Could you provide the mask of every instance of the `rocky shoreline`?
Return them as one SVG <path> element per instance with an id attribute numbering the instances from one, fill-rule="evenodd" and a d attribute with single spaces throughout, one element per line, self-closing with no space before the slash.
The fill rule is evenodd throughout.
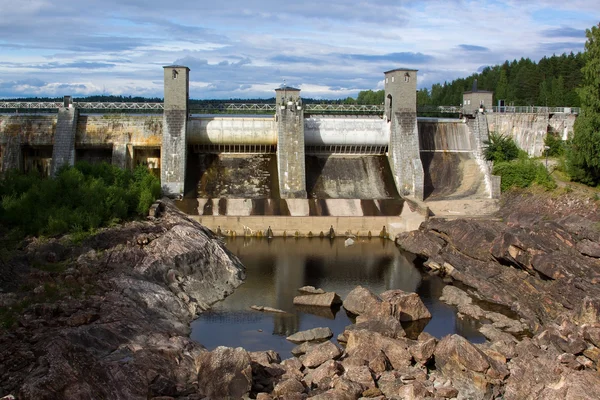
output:
<path id="1" fill-rule="evenodd" d="M 3 263 L 2 284 L 16 283 L 31 285 L 28 297 L 10 292 L 0 294 L 2 305 L 19 311 L 14 326 L 0 335 L 0 396 L 12 394 L 21 399 L 171 399 L 255 398 L 260 399 L 419 399 L 424 398 L 493 399 L 600 399 L 600 219 L 597 201 L 569 195 L 556 196 L 526 192 L 507 195 L 498 219 L 432 219 L 413 232 L 398 235 L 396 245 L 421 257 L 428 273 L 441 275 L 448 282 L 442 300 L 457 307 L 459 316 L 477 321 L 488 342 L 475 345 L 455 334 L 439 340 L 425 333 L 405 332 L 399 322 L 428 317 L 417 296 L 397 291 L 375 294 L 358 287 L 344 301 L 344 308 L 358 319 L 333 341 L 324 333 L 308 332 L 287 361 L 274 352 L 248 352 L 241 348 L 220 347 L 210 352 L 189 338 L 189 323 L 197 314 L 232 291 L 243 280 L 243 268 L 211 232 L 192 221 L 168 202 L 162 202 L 151 219 L 106 230 L 76 246 L 54 240 L 26 242 L 9 264 Z M 9 271 L 27 270 L 27 265 L 35 266 L 23 280 Z"/>

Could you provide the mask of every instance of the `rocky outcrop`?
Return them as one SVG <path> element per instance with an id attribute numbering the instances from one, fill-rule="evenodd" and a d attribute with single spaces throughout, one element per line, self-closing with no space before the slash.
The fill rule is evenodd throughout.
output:
<path id="1" fill-rule="evenodd" d="M 212 365 L 214 360 L 205 361 L 206 351 L 188 337 L 190 321 L 216 301 L 231 293 L 243 280 L 243 268 L 238 259 L 230 253 L 212 233 L 180 212 L 167 200 L 159 207 L 160 217 L 107 229 L 75 246 L 64 240 L 30 241 L 21 247 L 14 262 L 23 264 L 21 271 L 29 271 L 28 265 L 39 265 L 42 270 L 33 270 L 21 279 L 40 289 L 33 293 L 14 293 L 10 305 L 22 311 L 15 315 L 15 326 L 0 335 L 0 395 L 12 393 L 21 399 L 98 398 L 125 399 L 143 399 L 160 396 L 180 396 L 198 392 L 200 383 L 205 379 L 205 365 Z"/>
<path id="2" fill-rule="evenodd" d="M 597 203 L 578 195 L 555 197 L 540 194 L 515 192 L 505 197 L 499 220 L 452 220 L 434 219 L 424 223 L 418 231 L 400 234 L 396 239 L 398 246 L 421 257 L 429 273 L 442 275 L 451 285 L 444 288 L 441 300 L 457 307 L 460 317 L 476 321 L 480 331 L 489 339 L 488 343 L 474 346 L 456 335 L 442 339 L 433 351 L 437 371 L 445 379 L 450 379 L 459 397 L 480 398 L 499 396 L 509 399 L 529 398 L 535 399 L 598 398 L 600 391 L 598 373 L 600 354 L 596 334 L 600 326 L 600 261 L 596 256 L 597 245 L 600 241 L 600 216 Z"/>

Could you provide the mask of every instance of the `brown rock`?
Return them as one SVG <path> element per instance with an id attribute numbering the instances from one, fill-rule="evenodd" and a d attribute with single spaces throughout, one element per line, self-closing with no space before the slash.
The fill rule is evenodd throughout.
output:
<path id="1" fill-rule="evenodd" d="M 431 394 L 425 387 L 422 383 L 418 382 L 415 382 L 408 384 L 399 388 L 398 393 L 398 397 L 405 400 L 419 400 L 431 396 Z"/>
<path id="2" fill-rule="evenodd" d="M 248 352 L 251 359 L 251 361 L 267 367 L 274 363 L 277 364 L 281 362 L 281 359 L 278 353 L 272 350 L 266 351 Z"/>
<path id="3" fill-rule="evenodd" d="M 362 316 L 358 316 L 356 320 L 356 324 L 346 327 L 344 334 L 347 338 L 347 332 L 354 330 L 365 330 L 378 333 L 384 336 L 392 338 L 401 338 L 406 336 L 403 327 L 397 319 L 391 316 L 387 316 L 378 318 L 374 318 L 369 315 L 364 315 Z"/>
<path id="4" fill-rule="evenodd" d="M 306 295 L 296 296 L 293 300 L 293 304 L 297 305 L 310 306 L 327 307 L 331 307 L 337 304 L 341 304 L 342 302 L 340 298 L 336 293 L 332 292 L 327 292 L 329 293 Z"/>
<path id="5" fill-rule="evenodd" d="M 327 341 L 310 348 L 307 353 L 300 357 L 300 360 L 305 367 L 312 368 L 318 367 L 326 361 L 336 359 L 340 357 L 342 353 L 340 349 L 331 342 Z"/>
<path id="6" fill-rule="evenodd" d="M 378 388 L 369 388 L 362 393 L 362 396 L 366 398 L 372 398 L 380 396 L 383 394 L 381 390 Z"/>
<path id="7" fill-rule="evenodd" d="M 381 294 L 380 297 L 383 301 L 389 302 L 393 308 L 392 314 L 401 321 L 413 321 L 423 319 L 431 319 L 431 314 L 423 303 L 418 294 L 414 293 L 408 293 L 401 290 L 390 290 Z"/>
<path id="8" fill-rule="evenodd" d="M 317 289 L 313 286 L 306 286 L 299 288 L 298 291 L 303 294 L 310 295 L 323 294 L 326 292 L 322 289 Z"/>
<path id="9" fill-rule="evenodd" d="M 375 374 L 379 374 L 387 370 L 391 369 L 391 364 L 389 360 L 382 350 L 377 356 L 369 361 L 368 366 Z"/>
<path id="10" fill-rule="evenodd" d="M 351 291 L 343 302 L 344 308 L 350 313 L 356 315 L 361 315 L 366 314 L 375 315 L 380 312 L 382 300 L 376 295 L 367 289 L 361 286 L 358 286 Z"/>
<path id="11" fill-rule="evenodd" d="M 332 381 L 335 376 L 339 376 L 342 372 L 342 368 L 340 363 L 333 360 L 329 360 L 324 363 L 317 368 L 309 371 L 304 377 L 304 382 L 308 388 L 318 387 L 319 388 L 328 388 Z"/>
<path id="12" fill-rule="evenodd" d="M 354 367 L 345 368 L 345 372 L 342 376 L 350 381 L 355 382 L 361 385 L 363 390 L 376 387 L 374 379 L 371 371 L 368 366 L 358 366 Z"/>
<path id="13" fill-rule="evenodd" d="M 242 397 L 250 391 L 252 382 L 252 375 L 251 360 L 248 352 L 241 348 L 229 348 L 220 346 L 211 352 L 206 352 L 201 354 L 198 360 L 198 384 L 199 390 L 203 396 L 214 398 L 225 398 L 229 397 L 238 398 Z"/>
<path id="14" fill-rule="evenodd" d="M 453 387 L 447 386 L 440 386 L 442 387 L 438 387 L 435 391 L 435 395 L 439 397 L 446 398 L 454 398 L 458 396 L 458 390 Z"/>
<path id="15" fill-rule="evenodd" d="M 412 357 L 407 348 L 407 343 L 401 340 L 388 338 L 376 333 L 362 330 L 360 331 L 351 331 L 348 335 L 348 340 L 346 348 L 347 354 L 353 357 L 361 358 L 367 362 L 367 363 L 379 356 L 382 350 L 389 360 L 394 369 L 411 364 Z"/>
<path id="16" fill-rule="evenodd" d="M 304 354 L 311 348 L 317 345 L 319 343 L 315 342 L 304 342 L 292 348 L 291 352 L 294 356 L 298 357 Z"/>
<path id="17" fill-rule="evenodd" d="M 414 344 L 409 347 L 409 352 L 418 363 L 422 364 L 426 364 L 430 360 L 433 355 L 435 348 L 437 344 L 437 338 L 425 333 L 420 335 L 418 341 Z"/>
<path id="18" fill-rule="evenodd" d="M 334 389 L 341 392 L 346 393 L 350 398 L 356 399 L 360 397 L 363 391 L 363 388 L 361 384 L 351 381 L 342 377 L 334 377 L 332 384 Z"/>
<path id="19" fill-rule="evenodd" d="M 382 373 L 377 382 L 377 385 L 381 392 L 388 398 L 398 398 L 400 390 L 404 384 L 401 379 L 401 374 L 396 371 L 387 371 Z"/>
<path id="20" fill-rule="evenodd" d="M 315 328 L 308 330 L 298 332 L 286 338 L 289 341 L 300 344 L 300 343 L 310 341 L 324 341 L 329 339 L 334 335 L 330 328 L 326 327 L 325 328 L 319 327 L 321 328 Z"/>
<path id="21" fill-rule="evenodd" d="M 576 247 L 579 252 L 584 255 L 595 258 L 600 258 L 600 243 L 595 242 L 585 239 L 578 243 Z"/>
<path id="22" fill-rule="evenodd" d="M 276 385 L 272 393 L 277 396 L 283 396 L 284 398 L 292 394 L 299 393 L 304 393 L 306 389 L 302 383 L 298 379 L 290 378 L 292 379 L 287 379 L 280 382 Z"/>

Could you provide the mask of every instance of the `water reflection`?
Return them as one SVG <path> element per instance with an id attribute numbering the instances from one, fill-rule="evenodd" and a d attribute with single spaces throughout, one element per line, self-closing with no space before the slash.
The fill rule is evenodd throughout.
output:
<path id="1" fill-rule="evenodd" d="M 439 278 L 423 277 L 413 263 L 414 255 L 399 252 L 392 241 L 378 239 L 358 239 L 354 246 L 344 247 L 344 239 L 272 239 L 240 238 L 226 240 L 227 247 L 242 260 L 247 269 L 247 277 L 245 283 L 226 299 L 216 304 L 192 324 L 192 337 L 210 349 L 220 345 L 237 347 L 242 346 L 251 351 L 272 349 L 281 352 L 285 357 L 293 345 L 284 338 L 297 331 L 322 326 L 329 326 L 337 336 L 351 322 L 344 310 L 301 308 L 293 305 L 293 299 L 299 287 L 310 285 L 337 292 L 343 299 L 356 285 L 364 285 L 376 294 L 394 288 L 419 293 L 434 316 L 424 329 L 438 337 L 457 331 L 455 311 L 438 301 L 443 284 Z M 251 305 L 269 306 L 284 310 L 288 314 L 270 314 L 257 312 L 249 309 Z M 409 328 L 419 331 L 422 327 L 417 324 Z"/>

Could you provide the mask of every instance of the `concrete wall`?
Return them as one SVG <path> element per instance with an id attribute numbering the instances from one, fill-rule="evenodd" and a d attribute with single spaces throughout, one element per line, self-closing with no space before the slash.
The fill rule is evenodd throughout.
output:
<path id="1" fill-rule="evenodd" d="M 416 115 L 416 112 L 397 112 L 392 115 L 389 150 L 388 155 L 391 169 L 393 174 L 398 192 L 402 196 L 412 196 L 419 200 L 423 200 L 424 192 L 424 175 L 422 162 L 420 156 L 420 149 Z"/>
<path id="2" fill-rule="evenodd" d="M 502 135 L 508 136 L 513 138 L 518 146 L 525 151 L 532 157 L 540 157 L 543 155 L 545 138 L 548 132 L 555 132 L 565 141 L 573 132 L 573 127 L 576 119 L 576 115 L 570 114 L 548 114 L 486 113 L 488 128 L 490 132 L 496 132 Z"/>
<path id="3" fill-rule="evenodd" d="M 456 120 L 451 122 L 427 121 L 419 121 L 418 124 L 419 139 L 421 151 L 447 151 L 470 152 L 476 148 L 473 142 L 467 126 L 463 120 Z"/>

